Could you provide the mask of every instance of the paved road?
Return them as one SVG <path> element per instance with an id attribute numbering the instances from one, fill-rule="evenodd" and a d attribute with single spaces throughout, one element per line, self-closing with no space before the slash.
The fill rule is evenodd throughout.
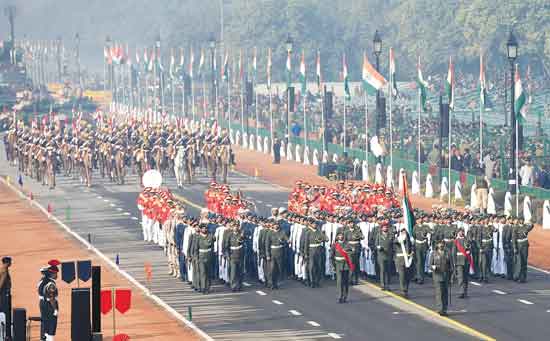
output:
<path id="1" fill-rule="evenodd" d="M 90 189 L 83 187 L 77 179 L 58 178 L 58 187 L 51 191 L 25 178 L 23 188 L 26 192 L 31 191 L 42 205 L 52 204 L 56 216 L 85 238 L 89 234 L 93 245 L 112 259 L 119 255 L 120 267 L 145 285 L 144 262 L 151 262 L 153 269 L 153 281 L 148 285 L 155 294 L 183 315 L 192 307 L 193 322 L 217 340 L 278 340 L 331 339 L 362 340 L 376 338 L 384 340 L 414 333 L 415 339 L 436 340 L 470 340 L 473 336 L 464 334 L 464 327 L 435 316 L 394 296 L 383 293 L 369 284 L 353 287 L 351 304 L 335 305 L 335 288 L 332 282 L 326 282 L 320 289 L 308 289 L 293 281 L 286 281 L 280 291 L 270 292 L 249 280 L 247 290 L 237 294 L 228 292 L 222 285 L 215 285 L 212 294 L 205 296 L 192 292 L 186 284 L 169 277 L 161 248 L 142 242 L 135 200 L 138 190 L 134 176 L 129 185 L 118 186 L 96 179 L 96 184 Z M 500 340 L 539 339 L 545 337 L 541 328 L 550 316 L 550 283 L 546 274 L 531 272 L 529 285 L 521 286 L 500 280 L 494 284 L 472 287 L 472 297 L 465 302 L 453 301 L 454 319 Z M 288 194 L 286 190 L 239 174 L 231 174 L 230 181 L 234 189 L 241 188 L 246 196 L 257 203 L 259 211 L 265 213 L 273 206 L 284 206 Z M 203 193 L 209 181 L 199 176 L 199 183 L 178 192 L 199 206 L 203 203 Z M 421 288 L 413 287 L 411 293 L 415 302 L 430 308 L 433 300 L 430 285 Z M 0 175 L 8 175 L 16 181 L 17 177 L 15 169 L 7 165 L 2 154 Z M 174 189 L 173 180 L 169 180 L 168 185 Z"/>

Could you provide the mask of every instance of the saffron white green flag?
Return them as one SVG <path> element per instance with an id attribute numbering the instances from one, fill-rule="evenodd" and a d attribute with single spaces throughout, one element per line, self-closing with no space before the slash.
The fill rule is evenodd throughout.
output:
<path id="1" fill-rule="evenodd" d="M 267 65 L 267 85 L 268 89 L 271 89 L 271 78 L 272 60 L 272 55 L 271 48 L 268 48 Z"/>
<path id="2" fill-rule="evenodd" d="M 343 58 L 343 76 L 344 86 L 345 96 L 348 100 L 351 98 L 351 94 L 349 84 L 348 70 L 346 61 L 346 57 L 344 53 Z"/>
<path id="3" fill-rule="evenodd" d="M 480 67 L 479 84 L 480 90 L 479 88 L 480 94 L 480 101 L 482 110 L 484 110 L 487 102 L 487 93 L 485 77 L 484 66 L 483 53 L 480 53 Z"/>
<path id="4" fill-rule="evenodd" d="M 318 91 L 320 94 L 321 90 L 321 85 L 322 81 L 321 74 L 321 67 L 320 56 L 320 52 L 319 49 L 317 53 L 316 68 L 316 74 Z"/>
<path id="5" fill-rule="evenodd" d="M 527 118 L 526 115 L 526 95 L 523 89 L 520 76 L 519 71 L 518 65 L 516 64 L 515 76 L 514 87 L 514 96 L 515 94 L 514 101 L 515 105 L 514 108 L 516 116 L 517 121 L 521 124 L 525 123 Z"/>
<path id="6" fill-rule="evenodd" d="M 418 58 L 417 71 L 417 78 L 416 82 L 420 92 L 421 107 L 424 112 L 426 109 L 427 91 L 428 83 L 424 80 L 421 68 L 420 62 L 420 58 Z"/>
<path id="7" fill-rule="evenodd" d="M 366 52 L 364 53 L 362 74 L 363 86 L 364 90 L 370 93 L 377 93 L 375 92 L 384 88 L 387 84 L 387 80 L 379 73 L 376 70 L 368 60 Z"/>
<path id="8" fill-rule="evenodd" d="M 452 57 L 449 57 L 449 67 L 445 86 L 446 88 L 446 92 L 448 97 L 449 109 L 454 110 L 454 99 L 455 101 L 454 94 L 454 66 L 452 61 Z"/>
<path id="9" fill-rule="evenodd" d="M 288 52 L 286 64 L 287 80 L 287 88 L 289 88 L 291 84 L 292 80 L 291 75 L 291 53 L 289 50 Z"/>
<path id="10" fill-rule="evenodd" d="M 302 52 L 301 60 L 300 65 L 300 76 L 301 88 L 302 96 L 306 96 L 307 85 L 306 80 L 306 75 L 305 56 L 305 52 Z"/>
<path id="11" fill-rule="evenodd" d="M 393 48 L 390 48 L 389 57 L 390 61 L 389 62 L 390 82 L 391 90 L 392 94 L 394 97 L 398 96 L 398 92 L 396 80 L 396 68 L 394 56 Z"/>

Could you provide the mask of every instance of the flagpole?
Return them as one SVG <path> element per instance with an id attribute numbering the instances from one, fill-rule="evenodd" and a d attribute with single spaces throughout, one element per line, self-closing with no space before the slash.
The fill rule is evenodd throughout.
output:
<path id="1" fill-rule="evenodd" d="M 239 75 L 240 81 L 240 94 L 241 114 L 241 135 L 244 139 L 244 132 L 245 134 L 244 125 L 244 99 L 243 78 L 240 76 Z M 241 63 L 241 69 L 242 67 L 242 61 Z"/>
<path id="2" fill-rule="evenodd" d="M 270 122 L 270 130 L 271 146 L 271 150 L 270 152 L 273 156 L 273 141 L 274 137 L 273 120 L 272 100 L 272 90 L 270 85 L 269 87 L 269 102 Z"/>
<path id="3" fill-rule="evenodd" d="M 259 134 L 259 122 L 258 101 L 258 94 L 256 90 L 256 79 L 254 79 L 254 88 L 253 88 L 255 95 L 255 112 L 256 138 L 256 146 Z"/>
<path id="4" fill-rule="evenodd" d="M 195 113 L 195 103 L 194 90 L 194 86 L 193 77 L 191 77 L 191 89 L 192 109 L 192 118 L 193 122 L 194 122 L 196 118 Z"/>
<path id="5" fill-rule="evenodd" d="M 206 118 L 207 106 L 207 102 L 206 87 L 205 83 L 204 76 L 201 75 L 202 81 L 203 102 L 203 110 L 204 110 L 203 114 L 203 118 Z"/>
<path id="6" fill-rule="evenodd" d="M 172 105 L 172 113 L 175 114 L 175 93 L 174 82 L 174 78 L 172 75 L 171 80 L 171 87 Z"/>
<path id="7" fill-rule="evenodd" d="M 364 95 L 365 115 L 365 154 L 366 168 L 368 172 L 368 149 L 369 145 L 368 132 L 368 94 L 366 88 L 364 91 Z M 368 182 L 368 177 L 367 180 Z"/>
<path id="8" fill-rule="evenodd" d="M 344 94 L 344 111 L 343 130 L 343 148 L 344 154 L 346 151 L 346 124 L 347 98 L 346 94 Z"/>
<path id="9" fill-rule="evenodd" d="M 515 116 L 514 119 L 516 121 L 515 128 L 515 152 L 516 150 L 515 157 L 515 166 L 516 198 L 516 217 L 519 217 L 519 189 L 520 185 L 519 180 L 519 176 L 518 172 L 519 172 L 518 166 L 519 162 L 519 149 L 518 134 L 519 130 L 518 127 L 519 123 Z"/>
<path id="10" fill-rule="evenodd" d="M 455 187 L 451 187 L 452 183 L 451 178 L 451 157 L 452 159 L 451 152 L 452 132 L 452 116 L 449 108 L 449 117 L 448 138 L 448 206 L 451 207 L 451 188 Z"/>
<path id="11" fill-rule="evenodd" d="M 392 113 L 393 99 L 394 79 L 393 74 L 390 73 L 389 92 L 388 90 L 389 100 L 389 131 L 390 153 L 390 165 L 392 172 L 392 176 L 394 175 L 393 170 L 394 172 L 393 165 L 393 142 L 392 121 Z M 390 64 L 391 66 L 391 62 L 390 60 Z"/>
<path id="12" fill-rule="evenodd" d="M 325 112 L 324 113 L 325 105 L 325 89 L 324 87 L 325 86 L 321 87 L 321 83 L 319 81 L 319 90 L 321 94 L 321 121 L 322 141 L 322 149 L 321 160 L 322 160 L 324 155 L 325 149 L 325 142 L 326 144 L 325 137 L 325 133 L 326 135 L 325 128 L 325 116 L 324 118 Z"/>
<path id="13" fill-rule="evenodd" d="M 479 124 L 480 144 L 480 166 L 483 161 L 483 104 L 481 99 L 481 95 L 482 97 L 484 95 L 482 93 L 480 96 L 479 116 L 480 123 Z"/>
<path id="14" fill-rule="evenodd" d="M 420 152 L 421 144 L 421 109 L 422 111 L 421 104 L 421 90 L 419 87 L 418 94 L 418 113 L 417 122 L 418 138 L 417 145 L 418 152 L 417 150 L 418 166 L 418 180 L 420 183 L 421 175 L 421 150 Z"/>

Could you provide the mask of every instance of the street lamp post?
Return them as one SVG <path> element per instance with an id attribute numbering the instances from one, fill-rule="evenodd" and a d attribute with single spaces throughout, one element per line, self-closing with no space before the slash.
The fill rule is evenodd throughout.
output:
<path id="1" fill-rule="evenodd" d="M 218 120 L 217 108 L 217 94 L 215 68 L 215 56 L 216 42 L 215 37 L 213 33 L 211 33 L 209 38 L 208 43 L 211 53 L 211 98 L 212 108 L 214 113 L 214 117 Z M 218 125 L 222 123 L 218 121 Z"/>
<path id="2" fill-rule="evenodd" d="M 159 73 L 158 74 L 159 98 L 160 110 L 161 114 L 164 109 L 163 92 L 163 83 L 162 85 L 163 79 L 162 71 L 159 67 L 158 69 L 156 65 L 161 65 L 161 51 L 160 49 L 161 45 L 161 41 L 160 32 L 157 36 L 155 43 L 156 49 L 156 54 L 157 62 L 155 66 L 154 65 L 154 70 Z M 155 114 L 159 111 L 157 105 L 156 88 L 156 86 L 154 90 L 155 92 L 154 96 L 155 102 Z M 156 77 L 155 75 L 155 79 L 154 83 L 156 83 Z"/>
<path id="3" fill-rule="evenodd" d="M 379 59 L 382 49 L 382 41 L 378 30 L 376 30 L 375 33 L 373 40 L 373 48 L 376 59 L 376 69 L 379 73 Z M 376 107 L 377 111 L 376 122 L 376 133 L 377 137 L 379 135 L 380 125 L 380 114 L 381 110 L 380 105 L 380 92 L 381 91 L 377 90 L 376 95 Z"/>
<path id="4" fill-rule="evenodd" d="M 511 138 L 510 142 L 511 146 L 511 159 L 509 173 L 509 190 L 512 191 L 517 188 L 517 170 L 516 157 L 517 149 L 516 151 L 517 143 L 517 122 L 515 116 L 515 100 L 514 77 L 514 71 L 515 61 L 518 55 L 518 44 L 516 39 L 511 30 L 507 43 L 507 54 L 510 64 L 510 84 L 511 104 L 510 111 L 511 133 Z M 519 200 L 516 197 L 516 202 Z"/>
<path id="5" fill-rule="evenodd" d="M 288 73 L 287 78 L 288 76 L 287 98 L 287 115 L 286 119 L 287 127 L 287 131 L 288 139 L 287 146 L 290 141 L 291 137 L 290 116 L 290 94 L 291 74 L 291 70 L 287 70 Z M 291 34 L 288 34 L 287 39 L 285 43 L 286 49 L 289 57 L 291 56 L 293 45 L 293 41 L 290 35 Z"/>

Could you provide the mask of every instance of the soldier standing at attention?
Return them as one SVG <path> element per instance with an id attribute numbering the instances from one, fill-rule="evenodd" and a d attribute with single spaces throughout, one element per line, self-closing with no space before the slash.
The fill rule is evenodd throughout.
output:
<path id="1" fill-rule="evenodd" d="M 11 309 L 12 304 L 11 301 L 11 277 L 9 271 L 10 266 L 12 265 L 12 258 L 7 256 L 2 258 L 0 266 L 0 313 L 4 313 L 6 318 L 6 326 L 11 326 L 11 318 L 12 314 Z M 11 327 L 6 329 L 6 336 L 8 339 L 11 338 Z"/>
<path id="2" fill-rule="evenodd" d="M 241 291 L 242 287 L 244 253 L 243 246 L 245 239 L 244 233 L 240 228 L 239 223 L 234 221 L 232 224 L 232 229 L 225 240 L 225 253 L 229 255 L 230 265 L 229 269 L 230 273 L 229 278 L 230 282 L 230 286 L 233 292 Z"/>
<path id="3" fill-rule="evenodd" d="M 452 257 L 454 261 L 455 269 L 459 287 L 461 291 L 459 298 L 466 298 L 468 289 L 469 273 L 470 269 L 473 268 L 473 263 L 470 248 L 470 244 L 469 240 L 465 236 L 464 229 L 459 227 L 457 235 L 453 243 L 452 252 Z"/>
<path id="4" fill-rule="evenodd" d="M 344 241 L 343 234 L 338 232 L 335 242 L 330 249 L 330 261 L 336 273 L 336 283 L 339 296 L 338 303 L 346 303 L 349 290 L 349 272 L 354 266 L 349 255 L 351 249 L 348 243 Z"/>
<path id="5" fill-rule="evenodd" d="M 197 258 L 198 270 L 198 287 L 200 293 L 207 294 L 209 293 L 211 283 L 210 272 L 210 268 L 212 263 L 213 253 L 213 248 L 215 239 L 208 231 L 207 224 L 202 223 L 200 226 L 200 232 L 196 238 L 195 249 L 195 257 Z"/>
<path id="6" fill-rule="evenodd" d="M 491 266 L 493 247 L 493 239 L 494 227 L 487 218 L 480 218 L 480 225 L 478 237 L 479 253 L 480 275 L 480 282 L 488 283 L 491 270 Z"/>
<path id="7" fill-rule="evenodd" d="M 436 245 L 436 249 L 433 253 L 430 264 L 432 271 L 432 276 L 434 284 L 436 304 L 439 310 L 438 313 L 442 316 L 447 316 L 448 300 L 448 288 L 452 266 L 451 259 L 446 251 L 445 243 L 443 241 L 439 241 Z"/>
<path id="8" fill-rule="evenodd" d="M 389 230 L 389 224 L 386 220 L 382 222 L 381 230 L 377 234 L 375 240 L 375 247 L 377 251 L 377 260 L 379 267 L 380 275 L 380 285 L 382 288 L 382 290 L 389 290 L 391 262 L 393 257 L 392 255 L 393 247 L 393 234 Z"/>
<path id="9" fill-rule="evenodd" d="M 412 264 L 412 262 L 414 255 L 413 247 L 408 233 L 406 228 L 402 228 L 399 233 L 398 237 L 395 240 L 393 253 L 394 252 L 395 257 L 394 262 L 395 262 L 395 266 L 399 276 L 400 287 L 403 297 L 408 298 L 408 289 L 410 280 L 409 273 L 409 269 Z"/>
<path id="10" fill-rule="evenodd" d="M 512 217 L 507 217 L 505 224 L 502 229 L 502 233 L 504 254 L 504 258 L 506 265 L 506 278 L 509 280 L 513 280 L 514 266 L 514 254 L 512 245 L 513 219 Z"/>
<path id="11" fill-rule="evenodd" d="M 347 226 L 344 232 L 344 238 L 347 242 L 351 248 L 350 256 L 351 260 L 354 265 L 354 270 L 351 271 L 350 281 L 352 285 L 357 285 L 358 283 L 360 267 L 359 263 L 360 259 L 361 251 L 361 247 L 360 243 L 364 238 L 363 234 L 359 226 L 355 224 L 353 220 L 351 218 L 345 222 Z"/>
<path id="12" fill-rule="evenodd" d="M 424 220 L 424 216 L 421 214 L 419 214 L 417 220 L 417 224 L 415 227 L 414 231 L 415 255 L 414 253 L 415 261 L 416 275 L 415 280 L 417 284 L 424 284 L 425 268 L 426 256 L 428 249 L 428 240 L 427 236 L 430 231 L 427 225 Z"/>
<path id="13" fill-rule="evenodd" d="M 305 260 L 307 264 L 307 269 L 311 287 L 315 288 L 319 287 L 322 274 L 324 242 L 328 241 L 328 239 L 324 233 L 319 229 L 316 221 L 312 220 L 308 220 L 306 223 L 310 231 L 307 235 L 304 248 L 305 254 Z"/>
<path id="14" fill-rule="evenodd" d="M 279 288 L 279 278 L 283 272 L 283 259 L 284 247 L 288 242 L 288 238 L 285 232 L 280 229 L 279 222 L 272 220 L 266 223 L 270 228 L 270 232 L 266 234 L 265 243 L 265 247 L 266 259 L 269 265 L 269 273 L 270 277 L 269 282 L 271 284 L 270 288 L 273 290 Z"/>
<path id="15" fill-rule="evenodd" d="M 512 243 L 514 250 L 515 259 L 514 270 L 514 280 L 520 283 L 525 283 L 526 281 L 527 268 L 528 254 L 529 245 L 528 236 L 529 232 L 533 229 L 534 225 L 532 224 L 519 224 L 515 226 L 512 237 Z"/>

